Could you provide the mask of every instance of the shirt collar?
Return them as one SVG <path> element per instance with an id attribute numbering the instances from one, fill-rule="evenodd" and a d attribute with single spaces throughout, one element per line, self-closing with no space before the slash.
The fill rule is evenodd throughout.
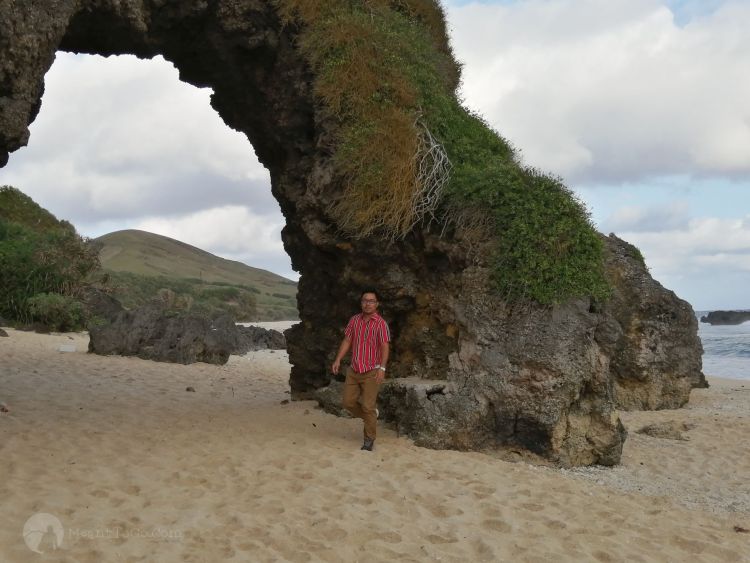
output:
<path id="1" fill-rule="evenodd" d="M 381 317 L 380 316 L 377 312 L 373 313 L 370 319 L 365 319 L 364 314 L 365 313 L 360 312 L 359 315 L 362 320 L 366 320 L 368 322 L 371 320 L 376 320 Z"/>

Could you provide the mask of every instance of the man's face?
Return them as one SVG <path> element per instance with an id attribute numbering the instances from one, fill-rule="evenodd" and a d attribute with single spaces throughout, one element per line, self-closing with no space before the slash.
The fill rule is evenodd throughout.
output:
<path id="1" fill-rule="evenodd" d="M 364 293 L 361 298 L 361 309 L 364 314 L 372 314 L 377 311 L 378 303 L 377 299 L 374 293 Z"/>

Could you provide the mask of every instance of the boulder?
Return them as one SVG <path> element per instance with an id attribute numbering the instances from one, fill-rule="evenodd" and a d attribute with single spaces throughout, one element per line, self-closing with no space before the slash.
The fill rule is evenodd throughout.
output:
<path id="1" fill-rule="evenodd" d="M 9 336 L 7 332 L 1 328 L 0 329 L 0 337 L 7 337 Z"/>
<path id="2" fill-rule="evenodd" d="M 197 362 L 225 364 L 237 345 L 239 333 L 232 319 L 227 316 L 214 319 L 189 314 L 169 317 L 162 308 L 154 305 L 147 305 L 131 311 L 121 311 L 112 322 L 104 325 L 91 327 L 89 351 L 101 355 L 117 355 L 134 356 L 151 360 L 187 364 Z"/>
<path id="3" fill-rule="evenodd" d="M 123 310 L 116 314 L 108 324 L 90 327 L 89 351 L 103 355 L 131 355 L 151 360 L 187 364 L 197 362 L 225 364 L 231 354 L 244 354 L 250 351 L 264 349 L 285 349 L 284 337 L 280 332 L 259 327 L 244 327 L 236 325 L 231 317 L 226 315 L 214 319 L 189 313 L 181 314 L 171 313 L 158 304 L 152 303 L 131 311 Z"/>
<path id="4" fill-rule="evenodd" d="M 736 325 L 741 324 L 750 320 L 750 311 L 712 311 L 701 317 L 699 322 L 707 323 L 713 325 Z"/>
<path id="5" fill-rule="evenodd" d="M 236 354 L 241 355 L 251 351 L 267 349 L 272 350 L 286 350 L 286 341 L 284 335 L 278 331 L 255 326 L 245 326 L 237 325 L 237 330 L 238 334 L 236 343 L 231 354 Z"/>
<path id="6" fill-rule="evenodd" d="M 652 278 L 638 250 L 632 245 L 612 235 L 605 237 L 607 274 L 614 290 L 611 298 L 601 305 L 601 320 L 597 325 L 594 337 L 607 359 L 615 388 L 615 398 L 618 408 L 628 410 L 649 409 L 673 409 L 687 404 L 691 389 L 708 387 L 702 368 L 702 345 L 697 333 L 697 318 L 691 306 Z"/>

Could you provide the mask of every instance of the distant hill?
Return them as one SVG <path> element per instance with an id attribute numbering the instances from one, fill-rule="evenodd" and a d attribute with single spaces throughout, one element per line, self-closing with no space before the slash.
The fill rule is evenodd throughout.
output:
<path id="1" fill-rule="evenodd" d="M 296 303 L 297 284 L 279 275 L 238 262 L 221 258 L 198 248 L 171 238 L 139 230 L 123 230 L 101 236 L 95 241 L 101 244 L 100 257 L 102 268 L 106 271 L 158 278 L 196 282 L 209 285 L 242 287 L 250 289 L 254 295 L 257 303 L 257 320 L 285 320 L 298 318 Z M 133 277 L 114 276 L 119 282 Z"/>

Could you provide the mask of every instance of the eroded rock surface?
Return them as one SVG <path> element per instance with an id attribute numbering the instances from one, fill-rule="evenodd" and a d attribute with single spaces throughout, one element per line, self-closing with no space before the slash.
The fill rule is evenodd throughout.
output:
<path id="1" fill-rule="evenodd" d="M 214 319 L 189 313 L 171 314 L 158 305 L 148 304 L 132 311 L 122 310 L 107 322 L 90 328 L 89 351 L 102 355 L 115 355 L 136 356 L 148 360 L 188 364 L 198 362 L 225 364 L 231 355 L 241 355 L 251 351 L 267 349 L 285 349 L 284 335 L 277 331 L 254 326 L 246 327 L 236 325 L 230 316 L 225 315 Z"/>
<path id="2" fill-rule="evenodd" d="M 687 403 L 691 389 L 709 386 L 702 372 L 702 345 L 697 334 L 697 319 L 691 306 L 652 278 L 634 246 L 612 235 L 605 239 L 607 251 L 606 263 L 608 274 L 614 288 L 613 296 L 602 308 L 602 319 L 594 336 L 608 358 L 614 383 L 617 407 L 628 410 L 677 408 Z"/>
<path id="3" fill-rule="evenodd" d="M 282 350 L 286 348 L 286 343 L 284 335 L 278 331 L 255 326 L 236 326 L 237 334 L 237 342 L 232 351 L 232 354 L 244 354 L 251 351 L 270 349 L 268 350 Z"/>
<path id="4" fill-rule="evenodd" d="M 112 322 L 90 328 L 89 351 L 101 355 L 114 355 L 135 356 L 145 359 L 157 361 L 187 364 L 198 362 L 221 364 L 226 363 L 238 344 L 239 332 L 230 317 L 222 317 L 214 320 L 195 315 L 167 316 L 161 307 L 147 305 L 131 311 L 125 310 L 119 313 Z"/>
<path id="5" fill-rule="evenodd" d="M 327 370 L 363 286 L 376 287 L 382 295 L 382 312 L 390 323 L 394 339 L 389 381 L 382 397 L 384 416 L 425 446 L 445 448 L 523 447 L 562 464 L 617 463 L 625 433 L 615 413 L 615 386 L 621 404 L 654 408 L 667 405 L 656 394 L 678 397 L 678 404 L 702 377 L 692 348 L 687 363 L 681 356 L 696 328 L 683 319 L 684 307 L 673 313 L 666 291 L 650 283 L 647 273 L 623 269 L 614 305 L 602 308 L 584 298 L 552 308 L 536 306 L 512 307 L 488 283 L 490 249 L 460 230 L 442 231 L 441 225 L 419 226 L 405 239 L 390 244 L 378 239 L 348 239 L 328 212 L 345 187 L 330 161 L 337 120 L 313 100 L 310 69 L 296 49 L 297 28 L 280 22 L 271 1 L 251 0 L 56 0 L 43 3 L 0 0 L 0 165 L 5 163 L 8 154 L 28 142 L 28 126 L 39 110 L 44 77 L 58 49 L 102 55 L 127 53 L 149 58 L 159 54 L 176 65 L 184 82 L 214 88 L 211 103 L 228 125 L 245 133 L 271 176 L 273 192 L 288 222 L 281 235 L 295 269 L 301 273 L 298 301 L 301 322 L 286 333 L 292 369 L 290 383 L 294 398 L 309 398 L 332 381 Z M 658 341 L 683 333 L 685 345 Z M 640 293 L 645 286 L 652 292 L 644 302 Z"/>

